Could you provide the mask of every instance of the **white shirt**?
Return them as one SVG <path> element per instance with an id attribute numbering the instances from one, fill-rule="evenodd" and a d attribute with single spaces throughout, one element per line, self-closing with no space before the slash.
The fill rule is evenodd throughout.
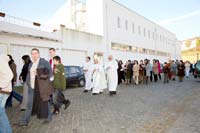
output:
<path id="1" fill-rule="evenodd" d="M 34 89 L 35 87 L 35 82 L 36 70 L 38 66 L 40 59 L 40 57 L 37 61 L 33 62 L 32 66 L 30 70 L 30 78 L 31 88 Z"/>

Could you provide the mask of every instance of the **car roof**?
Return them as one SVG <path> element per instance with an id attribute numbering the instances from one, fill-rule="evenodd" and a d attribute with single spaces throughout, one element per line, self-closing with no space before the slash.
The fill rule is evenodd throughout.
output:
<path id="1" fill-rule="evenodd" d="M 79 66 L 64 66 L 64 68 L 69 68 L 73 67 L 81 69 L 83 67 Z"/>

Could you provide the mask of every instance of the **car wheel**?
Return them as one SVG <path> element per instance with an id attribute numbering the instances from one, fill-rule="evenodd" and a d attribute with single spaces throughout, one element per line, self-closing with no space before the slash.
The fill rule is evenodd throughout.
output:
<path id="1" fill-rule="evenodd" d="M 82 78 L 79 82 L 79 86 L 82 87 L 86 86 L 85 85 L 85 80 L 83 79 Z"/>

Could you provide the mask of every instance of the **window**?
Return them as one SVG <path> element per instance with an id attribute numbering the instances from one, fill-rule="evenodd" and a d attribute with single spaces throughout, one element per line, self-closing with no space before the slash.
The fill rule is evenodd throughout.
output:
<path id="1" fill-rule="evenodd" d="M 111 48 L 112 46 L 112 50 L 116 50 L 120 51 L 129 52 L 137 53 L 138 49 L 137 47 L 132 46 L 124 44 L 114 43 L 113 42 Z"/>
<path id="2" fill-rule="evenodd" d="M 131 52 L 136 53 L 138 52 L 138 48 L 133 46 L 131 48 Z"/>
<path id="3" fill-rule="evenodd" d="M 139 48 L 139 53 L 142 53 L 143 54 L 148 52 L 148 50 L 144 48 Z"/>
<path id="4" fill-rule="evenodd" d="M 142 27 L 138 26 L 138 33 L 140 36 L 141 32 L 141 28 Z"/>
<path id="5" fill-rule="evenodd" d="M 130 47 L 127 45 L 120 44 L 116 43 L 112 43 L 112 50 L 113 50 L 126 51 L 124 52 L 130 51 Z"/>
<path id="6" fill-rule="evenodd" d="M 150 30 L 148 30 L 148 37 L 150 40 Z"/>
<path id="7" fill-rule="evenodd" d="M 135 26 L 133 22 L 132 24 L 132 33 L 136 32 L 135 31 Z"/>
<path id="8" fill-rule="evenodd" d="M 121 28 L 121 21 L 119 17 L 117 19 L 117 24 L 118 28 Z"/>
<path id="9" fill-rule="evenodd" d="M 149 54 L 151 55 L 155 55 L 155 50 L 150 50 L 149 48 Z"/>
<path id="10" fill-rule="evenodd" d="M 128 21 L 126 19 L 125 24 L 125 29 L 128 30 Z"/>
<path id="11" fill-rule="evenodd" d="M 68 77 L 69 75 L 69 70 L 66 66 L 64 69 L 65 69 L 65 77 Z"/>
<path id="12" fill-rule="evenodd" d="M 76 67 L 70 67 L 69 70 L 70 77 L 72 77 L 78 75 L 78 73 L 80 73 L 79 69 Z"/>
<path id="13" fill-rule="evenodd" d="M 169 55 L 169 53 L 161 52 L 162 51 L 157 51 L 157 54 L 160 56 L 168 57 Z"/>
<path id="14" fill-rule="evenodd" d="M 154 35 L 155 40 L 159 39 L 158 38 L 158 34 L 156 32 Z"/>
<path id="15" fill-rule="evenodd" d="M 144 37 L 146 37 L 146 29 L 144 27 Z"/>
<path id="16" fill-rule="evenodd" d="M 154 32 L 152 32 L 152 38 L 154 41 Z"/>

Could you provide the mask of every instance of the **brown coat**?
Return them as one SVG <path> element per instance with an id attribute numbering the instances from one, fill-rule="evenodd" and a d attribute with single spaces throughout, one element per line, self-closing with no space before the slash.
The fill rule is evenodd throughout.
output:
<path id="1" fill-rule="evenodd" d="M 159 64 L 155 63 L 154 62 L 153 67 L 152 69 L 154 74 L 158 74 L 158 65 Z"/>
<path id="2" fill-rule="evenodd" d="M 178 65 L 177 69 L 178 67 L 178 74 L 176 75 L 181 76 L 185 76 L 185 65 L 183 63 L 182 65 Z"/>
<path id="3" fill-rule="evenodd" d="M 49 76 L 49 70 L 46 68 L 41 68 L 37 69 L 37 75 L 36 79 L 38 84 L 38 88 L 40 93 L 40 96 L 43 101 L 48 101 L 50 97 L 50 95 L 51 95 L 53 91 L 53 86 L 51 81 L 50 83 Z"/>
<path id="4" fill-rule="evenodd" d="M 12 71 L 14 76 L 12 80 L 12 82 L 16 82 L 17 81 L 17 77 L 16 64 L 13 62 L 14 63 L 10 64 L 10 68 Z"/>
<path id="5" fill-rule="evenodd" d="M 136 63 L 133 67 L 133 75 L 135 76 L 139 76 L 139 72 L 140 66 L 137 64 Z"/>

